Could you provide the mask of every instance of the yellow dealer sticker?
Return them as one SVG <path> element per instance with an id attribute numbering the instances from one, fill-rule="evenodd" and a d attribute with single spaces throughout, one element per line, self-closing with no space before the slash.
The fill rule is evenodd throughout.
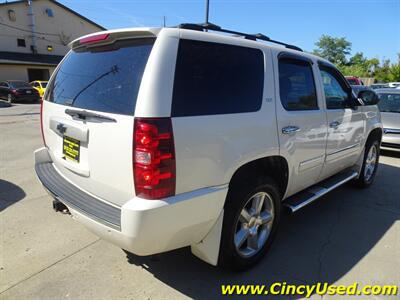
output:
<path id="1" fill-rule="evenodd" d="M 64 136 L 63 141 L 63 153 L 67 159 L 77 162 L 79 162 L 80 156 L 80 141 L 69 137 L 68 136 Z"/>

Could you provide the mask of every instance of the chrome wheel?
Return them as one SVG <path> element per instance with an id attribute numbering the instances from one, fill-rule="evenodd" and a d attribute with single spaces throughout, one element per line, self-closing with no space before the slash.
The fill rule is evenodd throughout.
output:
<path id="1" fill-rule="evenodd" d="M 240 255 L 247 258 L 255 255 L 264 245 L 269 237 L 274 219 L 274 205 L 271 196 L 265 192 L 258 192 L 248 200 L 242 209 L 236 224 L 236 229 L 234 239 L 235 248 Z"/>
<path id="2" fill-rule="evenodd" d="M 364 177 L 366 181 L 369 181 L 372 177 L 374 173 L 376 167 L 377 159 L 377 153 L 378 153 L 376 145 L 372 145 L 371 148 L 370 148 L 365 161 L 364 173 Z"/>

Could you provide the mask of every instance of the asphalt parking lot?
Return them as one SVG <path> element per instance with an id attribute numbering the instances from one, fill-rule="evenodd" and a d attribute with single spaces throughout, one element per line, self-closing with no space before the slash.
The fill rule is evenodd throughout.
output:
<path id="1" fill-rule="evenodd" d="M 326 282 L 340 284 L 400 284 L 400 154 L 385 152 L 382 157 L 377 177 L 373 186 L 365 190 L 358 190 L 348 186 L 341 187 L 294 215 L 284 214 L 277 238 L 268 256 L 257 266 L 248 272 L 232 273 L 213 268 L 191 255 L 189 249 L 183 249 L 151 257 L 139 257 L 128 255 L 119 248 L 101 240 L 68 216 L 53 212 L 50 198 L 35 178 L 33 167 L 33 151 L 42 146 L 40 132 L 38 104 L 18 104 L 7 108 L 0 108 L 0 299 L 184 299 L 188 298 L 205 299 L 221 298 L 220 284 L 270 284 L 277 281 L 299 284 L 306 283 Z M 398 299 L 398 296 L 389 297 L 375 296 L 367 299 Z M 314 295 L 315 300 L 321 296 Z"/>

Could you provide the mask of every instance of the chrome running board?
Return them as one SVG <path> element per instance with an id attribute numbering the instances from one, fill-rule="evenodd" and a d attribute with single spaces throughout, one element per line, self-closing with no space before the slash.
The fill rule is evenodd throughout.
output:
<path id="1" fill-rule="evenodd" d="M 348 171 L 342 172 L 327 179 L 315 185 L 310 187 L 305 190 L 287 198 L 283 203 L 287 207 L 294 213 L 307 205 L 313 202 L 322 196 L 349 181 L 357 177 L 358 173 L 352 170 Z"/>

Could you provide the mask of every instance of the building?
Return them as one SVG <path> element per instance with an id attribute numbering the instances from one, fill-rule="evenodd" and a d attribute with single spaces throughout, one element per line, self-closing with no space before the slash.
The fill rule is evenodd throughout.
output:
<path id="1" fill-rule="evenodd" d="M 29 82 L 35 80 L 47 80 L 57 65 L 68 51 L 68 43 L 80 36 L 106 29 L 58 2 L 53 0 L 35 0 L 29 1 L 25 0 L 0 3 L 0 81 L 7 80 L 23 80 Z"/>

